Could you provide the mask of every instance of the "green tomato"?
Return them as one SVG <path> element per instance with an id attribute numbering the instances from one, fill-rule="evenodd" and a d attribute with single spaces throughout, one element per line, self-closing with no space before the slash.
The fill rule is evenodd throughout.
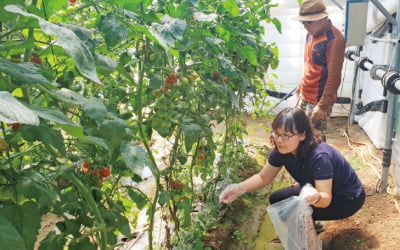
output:
<path id="1" fill-rule="evenodd" d="M 149 56 L 149 61 L 151 62 L 155 61 L 156 57 L 155 53 L 151 53 Z"/>
<path id="2" fill-rule="evenodd" d="M 185 77 L 182 77 L 181 80 L 182 84 L 188 84 L 189 83 L 189 79 Z"/>
<path id="3" fill-rule="evenodd" d="M 0 140 L 0 151 L 6 150 L 8 148 L 8 144 L 5 140 L 1 139 Z"/>

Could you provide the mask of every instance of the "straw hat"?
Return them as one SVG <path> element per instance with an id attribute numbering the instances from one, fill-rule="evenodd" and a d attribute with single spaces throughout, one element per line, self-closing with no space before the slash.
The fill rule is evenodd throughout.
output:
<path id="1" fill-rule="evenodd" d="M 316 21 L 327 17 L 328 16 L 328 12 L 324 3 L 322 0 L 305 0 L 301 5 L 299 11 L 299 16 L 293 18 L 294 20 L 303 21 Z"/>

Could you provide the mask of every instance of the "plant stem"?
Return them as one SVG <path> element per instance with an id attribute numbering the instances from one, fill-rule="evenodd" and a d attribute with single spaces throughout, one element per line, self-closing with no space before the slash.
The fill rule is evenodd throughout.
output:
<path id="1" fill-rule="evenodd" d="M 89 191 L 77 177 L 72 173 L 67 173 L 67 175 L 71 181 L 82 195 L 88 203 L 92 210 L 94 214 L 96 220 L 98 224 L 98 228 L 100 228 L 100 249 L 102 250 L 107 248 L 107 234 L 105 226 L 104 228 L 105 223 L 103 218 L 99 210 L 98 209 L 96 202 L 93 200 L 92 196 Z"/>

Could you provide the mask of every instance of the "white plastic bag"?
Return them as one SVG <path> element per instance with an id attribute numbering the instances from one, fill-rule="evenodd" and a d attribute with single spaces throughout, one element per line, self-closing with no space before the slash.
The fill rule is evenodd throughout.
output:
<path id="1" fill-rule="evenodd" d="M 311 215 L 312 213 L 312 209 L 303 199 L 298 196 L 293 196 L 267 207 L 267 211 L 277 233 L 281 241 L 284 248 L 288 250 L 322 250 L 322 241 L 318 238 Z"/>

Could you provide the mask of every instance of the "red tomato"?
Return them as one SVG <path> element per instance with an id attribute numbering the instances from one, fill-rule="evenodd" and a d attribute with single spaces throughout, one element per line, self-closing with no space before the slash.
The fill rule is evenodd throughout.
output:
<path id="1" fill-rule="evenodd" d="M 109 176 L 110 176 L 110 169 L 108 167 L 104 167 L 103 169 L 97 171 L 98 175 L 103 178 L 105 178 Z"/>
<path id="2" fill-rule="evenodd" d="M 169 77 L 166 79 L 166 83 L 170 85 L 173 85 L 175 81 L 175 80 Z"/>
<path id="3" fill-rule="evenodd" d="M 20 128 L 21 124 L 19 123 L 12 123 L 7 125 L 10 126 L 13 131 L 16 131 Z"/>
<path id="4" fill-rule="evenodd" d="M 83 162 L 80 167 L 80 171 L 81 171 L 86 174 L 90 173 L 90 168 L 89 170 L 90 166 L 90 163 L 86 162 Z"/>
<path id="5" fill-rule="evenodd" d="M 88 169 L 90 167 L 90 163 L 86 162 L 82 163 L 81 167 L 84 168 Z"/>
<path id="6" fill-rule="evenodd" d="M 223 76 L 223 82 L 227 82 L 228 80 L 229 79 L 225 76 L 224 78 Z"/>
<path id="7" fill-rule="evenodd" d="M 34 55 L 31 55 L 30 58 L 30 62 L 36 63 L 37 64 L 41 64 L 42 62 L 42 60 L 38 57 Z"/>
<path id="8" fill-rule="evenodd" d="M 219 75 L 217 71 L 216 71 L 214 72 L 213 73 L 213 77 L 216 79 L 218 79 Z"/>
<path id="9" fill-rule="evenodd" d="M 198 156 L 199 160 L 203 160 L 207 157 L 203 154 L 201 154 Z"/>
<path id="10" fill-rule="evenodd" d="M 178 79 L 178 75 L 174 72 L 173 72 L 171 73 L 170 73 L 169 77 L 167 77 L 175 81 Z"/>

